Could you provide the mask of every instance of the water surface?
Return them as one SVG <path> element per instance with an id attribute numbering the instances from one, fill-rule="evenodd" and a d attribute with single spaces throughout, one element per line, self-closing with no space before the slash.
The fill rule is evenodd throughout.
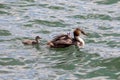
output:
<path id="1" fill-rule="evenodd" d="M 120 78 L 120 35 L 120 0 L 0 0 L 0 80 L 119 80 Z M 70 32 L 72 35 L 72 31 L 77 27 L 83 29 L 89 36 L 82 36 L 86 43 L 85 48 L 79 50 L 76 46 L 71 46 L 67 48 L 53 49 L 46 47 L 46 42 L 50 40 L 55 36 L 59 34 Z M 27 39 L 32 39 L 38 35 L 42 37 L 41 43 L 38 45 L 30 46 L 26 46 L 21 43 L 22 40 Z"/>

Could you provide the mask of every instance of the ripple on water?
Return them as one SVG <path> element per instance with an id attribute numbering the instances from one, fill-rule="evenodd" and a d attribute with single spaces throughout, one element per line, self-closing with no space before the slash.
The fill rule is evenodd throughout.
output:
<path id="1" fill-rule="evenodd" d="M 107 26 L 99 26 L 98 29 L 103 30 L 108 30 L 113 29 L 113 27 Z"/>
<path id="2" fill-rule="evenodd" d="M 24 65 L 24 63 L 18 60 L 11 58 L 0 58 L 0 65 L 2 66 L 4 66 L 13 65 L 11 66 L 16 65 Z"/>
<path id="3" fill-rule="evenodd" d="M 119 26 L 120 24 L 119 19 L 120 21 L 119 12 L 120 14 L 119 7 L 119 1 L 117 0 L 79 0 L 0 0 L 0 57 L 0 79 L 5 80 L 16 80 L 20 79 L 31 80 L 84 80 L 115 80 L 119 78 L 120 72 L 119 66 L 120 60 L 120 41 L 119 34 L 120 30 Z M 51 49 L 45 46 L 47 41 L 51 40 L 55 35 L 68 32 L 72 32 L 74 28 L 80 26 L 89 36 L 83 37 L 86 43 L 85 48 L 79 50 L 76 46 L 71 46 L 67 48 L 55 49 Z M 37 35 L 41 35 L 42 39 L 40 44 L 34 46 L 30 45 L 27 46 L 22 44 L 22 40 L 27 39 L 33 39 Z"/>
<path id="4" fill-rule="evenodd" d="M 120 1 L 118 0 L 103 0 L 101 1 L 96 1 L 96 3 L 100 4 L 104 4 L 108 5 L 118 3 Z"/>
<path id="5" fill-rule="evenodd" d="M 8 15 L 11 14 L 5 11 L 0 11 L 1 16 L 2 15 L 6 15 L 4 14 Z"/>
<path id="6" fill-rule="evenodd" d="M 0 30 L 0 36 L 8 36 L 12 34 L 7 30 Z"/>
<path id="7" fill-rule="evenodd" d="M 4 4 L 0 3 L 0 10 L 1 8 L 0 13 L 2 15 L 10 15 L 10 12 L 7 10 L 12 9 L 6 4 Z"/>
<path id="8" fill-rule="evenodd" d="M 50 6 L 47 8 L 55 10 L 63 10 L 64 8 L 65 7 L 57 6 Z"/>
<path id="9" fill-rule="evenodd" d="M 64 22 L 57 21 L 53 21 L 41 20 L 36 20 L 32 21 L 28 21 L 31 23 L 44 25 L 52 27 L 65 27 L 67 24 L 62 23 Z"/>
<path id="10" fill-rule="evenodd" d="M 101 14 L 89 14 L 85 15 L 74 15 L 73 18 L 88 19 L 94 19 L 107 20 L 112 20 L 112 19 L 109 15 Z"/>
<path id="11" fill-rule="evenodd" d="M 0 4 L 0 8 L 5 8 L 8 7 L 4 4 Z"/>

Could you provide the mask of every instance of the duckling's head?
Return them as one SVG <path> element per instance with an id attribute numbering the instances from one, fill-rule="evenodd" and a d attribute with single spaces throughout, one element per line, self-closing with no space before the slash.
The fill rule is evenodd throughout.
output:
<path id="1" fill-rule="evenodd" d="M 38 40 L 42 38 L 38 36 L 37 36 L 36 35 L 35 40 Z"/>
<path id="2" fill-rule="evenodd" d="M 76 36 L 80 36 L 81 34 L 86 35 L 87 35 L 84 31 L 79 28 L 76 28 L 73 33 L 75 37 Z"/>

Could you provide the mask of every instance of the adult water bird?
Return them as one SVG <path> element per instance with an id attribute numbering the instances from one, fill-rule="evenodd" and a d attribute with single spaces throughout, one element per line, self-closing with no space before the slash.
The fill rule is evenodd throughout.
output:
<path id="1" fill-rule="evenodd" d="M 74 37 L 73 38 L 69 35 L 71 34 L 62 34 L 57 36 L 52 40 L 47 43 L 48 46 L 52 48 L 63 48 L 68 47 L 72 45 L 75 45 L 79 47 L 83 47 L 85 44 L 84 40 L 81 38 L 80 37 L 81 34 L 87 35 L 84 31 L 79 28 L 76 28 L 73 32 Z"/>

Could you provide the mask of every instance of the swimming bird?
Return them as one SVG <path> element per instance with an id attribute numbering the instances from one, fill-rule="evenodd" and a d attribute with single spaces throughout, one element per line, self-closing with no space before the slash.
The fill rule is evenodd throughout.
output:
<path id="1" fill-rule="evenodd" d="M 41 41 L 38 40 L 42 38 L 38 36 L 37 37 L 36 35 L 35 40 L 25 40 L 21 42 L 26 45 L 32 45 L 37 44 Z"/>
<path id="2" fill-rule="evenodd" d="M 64 34 L 56 36 L 53 40 L 48 42 L 47 45 L 52 48 L 63 48 L 68 47 L 72 45 L 75 45 L 79 47 L 83 47 L 85 44 L 84 40 L 82 38 L 78 37 L 82 34 L 86 35 L 86 33 L 82 30 L 78 28 L 76 28 L 73 32 L 74 38 L 71 37 L 69 33 L 68 34 Z"/>

